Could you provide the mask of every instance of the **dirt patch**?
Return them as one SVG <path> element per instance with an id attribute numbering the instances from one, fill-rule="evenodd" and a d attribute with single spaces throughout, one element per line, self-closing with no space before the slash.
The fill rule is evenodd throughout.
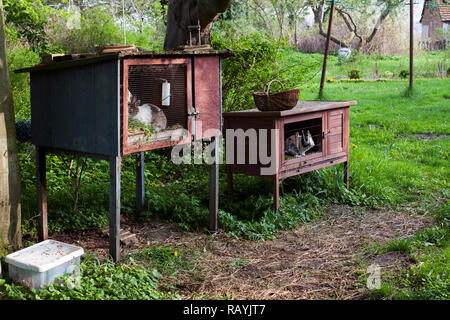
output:
<path id="1" fill-rule="evenodd" d="M 382 244 L 394 239 L 408 237 L 430 224 L 429 218 L 414 216 L 408 211 L 394 212 L 385 210 L 364 212 L 341 206 L 335 206 L 328 209 L 324 219 L 317 223 L 306 224 L 292 231 L 281 233 L 277 239 L 272 241 L 257 242 L 227 238 L 223 233 L 210 236 L 190 233 L 185 233 L 176 240 L 167 239 L 162 245 L 177 246 L 204 251 L 204 258 L 199 262 L 197 275 L 180 276 L 178 284 L 185 298 L 190 298 L 198 292 L 210 297 L 230 297 L 234 299 L 355 299 L 363 297 L 367 292 L 364 285 L 359 281 L 361 272 L 366 270 L 361 265 L 367 265 L 367 248 L 376 243 Z M 369 258 L 381 266 L 382 271 L 396 269 L 409 263 L 407 256 L 395 253 L 391 253 Z M 244 264 L 234 263 L 242 259 L 246 259 Z"/>
<path id="2" fill-rule="evenodd" d="M 260 242 L 229 238 L 223 233 L 209 234 L 183 231 L 174 224 L 159 222 L 151 224 L 134 223 L 125 221 L 122 225 L 137 235 L 139 243 L 132 248 L 123 248 L 122 254 L 152 246 L 162 246 L 192 250 L 202 254 L 194 270 L 178 272 L 175 286 L 183 298 L 194 298 L 200 295 L 212 298 L 255 299 L 355 299 L 362 298 L 368 293 L 365 284 L 360 280 L 368 264 L 377 263 L 383 271 L 395 272 L 411 263 L 407 255 L 399 253 L 390 253 L 376 255 L 369 248 L 376 243 L 382 245 L 389 241 L 410 236 L 431 224 L 430 218 L 414 214 L 413 210 L 404 209 L 400 211 L 378 210 L 363 211 L 362 209 L 343 206 L 333 206 L 327 209 L 320 221 L 302 225 L 294 230 L 280 233 L 275 240 Z M 86 232 L 56 235 L 52 238 L 66 242 L 78 244 L 88 251 L 92 250 L 107 255 L 108 239 L 97 230 L 90 230 Z"/>
<path id="3" fill-rule="evenodd" d="M 447 135 L 441 134 L 415 134 L 414 137 L 418 140 L 432 140 L 447 139 L 448 137 Z"/>
<path id="4" fill-rule="evenodd" d="M 51 239 L 79 246 L 83 248 L 87 252 L 91 252 L 95 251 L 102 255 L 106 256 L 108 252 L 109 244 L 109 239 L 103 235 L 99 228 L 96 228 L 87 230 L 74 232 L 62 232 L 57 234 L 51 235 Z"/>
<path id="5" fill-rule="evenodd" d="M 401 139 L 406 139 L 409 137 L 413 138 L 420 141 L 439 140 L 443 140 L 448 138 L 448 136 L 443 134 L 413 134 L 409 136 L 399 136 L 396 138 Z"/>

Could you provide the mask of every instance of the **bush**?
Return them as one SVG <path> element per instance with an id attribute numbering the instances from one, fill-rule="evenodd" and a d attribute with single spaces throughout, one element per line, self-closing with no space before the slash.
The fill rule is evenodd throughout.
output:
<path id="1" fill-rule="evenodd" d="M 446 72 L 448 78 L 449 76 L 450 78 L 450 67 L 449 67 Z"/>
<path id="2" fill-rule="evenodd" d="M 261 91 L 265 84 L 274 79 L 280 80 L 284 85 L 284 89 L 296 88 L 308 81 L 314 75 L 318 65 L 318 61 L 314 59 L 299 61 L 292 61 L 291 50 L 287 55 L 286 53 L 290 48 L 288 43 L 282 40 L 278 40 L 255 33 L 238 37 L 232 36 L 228 36 L 236 33 L 231 27 L 224 31 L 213 33 L 212 38 L 212 44 L 217 49 L 229 49 L 233 51 L 234 56 L 224 60 L 223 67 L 223 89 L 224 111 L 233 111 L 254 108 L 252 92 Z"/>
<path id="3" fill-rule="evenodd" d="M 350 70 L 348 73 L 349 78 L 352 79 L 361 79 L 360 70 L 354 69 L 355 70 Z"/>
<path id="4" fill-rule="evenodd" d="M 399 77 L 403 79 L 405 79 L 409 77 L 409 71 L 407 70 L 401 70 L 399 74 Z"/>
<path id="5" fill-rule="evenodd" d="M 38 290 L 33 289 L 29 290 L 22 286 L 15 284 L 10 284 L 0 278 L 0 299 L 29 300 L 130 300 L 143 299 L 147 300 L 178 299 L 177 295 L 170 293 L 160 291 L 159 282 L 162 276 L 156 269 L 145 270 L 132 263 L 129 265 L 122 264 L 117 266 L 110 260 L 100 263 L 91 255 L 82 261 L 81 266 L 79 283 L 76 283 L 74 279 L 67 275 L 57 279 L 54 283 L 49 286 L 45 286 Z"/>

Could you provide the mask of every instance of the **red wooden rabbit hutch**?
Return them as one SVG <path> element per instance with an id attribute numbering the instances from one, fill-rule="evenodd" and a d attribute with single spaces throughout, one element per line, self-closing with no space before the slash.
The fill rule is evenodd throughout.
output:
<path id="1" fill-rule="evenodd" d="M 38 207 L 39 221 L 39 241 L 48 238 L 47 219 L 46 173 L 46 153 L 70 154 L 107 160 L 110 164 L 110 201 L 109 206 L 110 228 L 110 254 L 116 262 L 120 259 L 120 166 L 122 156 L 133 153 L 137 153 L 136 188 L 136 211 L 142 211 L 144 203 L 144 151 L 171 146 L 180 143 L 189 143 L 194 140 L 212 138 L 218 150 L 221 125 L 221 60 L 231 54 L 227 51 L 204 50 L 200 51 L 146 52 L 125 52 L 101 55 L 74 60 L 56 62 L 46 65 L 41 65 L 15 71 L 30 73 L 32 130 L 32 141 L 36 146 Z M 210 166 L 210 230 L 217 230 L 218 190 L 218 160 Z M 136 101 L 135 109 L 151 119 L 158 117 L 164 125 L 155 132 L 130 120 L 130 100 Z"/>
<path id="2" fill-rule="evenodd" d="M 228 112 L 223 114 L 224 120 L 224 134 L 226 138 L 227 152 L 227 164 L 228 192 L 231 199 L 233 192 L 233 173 L 238 173 L 257 176 L 264 176 L 273 179 L 274 207 L 277 211 L 279 207 L 279 185 L 281 180 L 286 178 L 340 163 L 344 163 L 344 180 L 348 187 L 349 135 L 349 106 L 356 105 L 356 101 L 299 101 L 294 109 L 283 111 L 266 111 L 262 112 L 256 109 L 237 112 Z M 288 139 L 294 139 L 300 135 L 304 137 L 308 130 L 313 141 L 313 146 L 302 154 L 286 155 L 285 145 Z M 254 154 L 258 154 L 261 147 L 265 148 L 264 152 L 271 156 L 274 161 L 274 169 L 264 173 L 264 169 L 270 165 L 259 160 L 251 161 L 250 152 L 254 149 Z M 238 141 L 233 133 L 239 130 L 245 133 L 250 129 L 255 129 L 252 142 L 250 134 L 245 135 L 245 140 Z M 261 136 L 256 133 L 262 129 L 265 135 L 262 142 Z M 239 160 L 239 147 L 243 153 Z M 231 128 L 231 135 L 225 132 Z"/>

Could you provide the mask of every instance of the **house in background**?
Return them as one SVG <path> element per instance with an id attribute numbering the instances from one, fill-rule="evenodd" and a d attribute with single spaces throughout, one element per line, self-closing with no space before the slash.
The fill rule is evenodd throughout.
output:
<path id="1" fill-rule="evenodd" d="M 420 21 L 422 28 L 422 35 L 421 39 L 422 43 L 427 42 L 434 42 L 438 40 L 444 40 L 441 33 L 436 30 L 441 30 L 450 32 L 450 0 L 425 0 Z"/>

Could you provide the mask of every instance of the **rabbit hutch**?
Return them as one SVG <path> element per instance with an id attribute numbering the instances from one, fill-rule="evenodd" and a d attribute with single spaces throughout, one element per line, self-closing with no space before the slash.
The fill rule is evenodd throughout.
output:
<path id="1" fill-rule="evenodd" d="M 227 166 L 228 194 L 231 201 L 233 197 L 233 174 L 237 173 L 271 178 L 273 182 L 274 209 L 279 210 L 279 191 L 280 181 L 286 178 L 340 163 L 344 163 L 344 181 L 348 188 L 349 134 L 349 110 L 350 106 L 356 105 L 356 101 L 299 101 L 295 107 L 290 110 L 280 111 L 261 111 L 254 109 L 237 112 L 228 112 L 223 114 L 224 122 L 224 134 L 226 138 L 227 152 Z M 267 155 L 273 160 L 269 163 L 266 159 L 262 159 L 258 156 Z M 240 140 L 237 133 L 241 132 Z"/>
<path id="2" fill-rule="evenodd" d="M 110 254 L 116 262 L 120 259 L 120 173 L 121 157 L 130 154 L 136 154 L 136 212 L 144 211 L 144 151 L 167 147 L 202 139 L 210 139 L 218 148 L 221 129 L 221 61 L 231 53 L 226 50 L 220 51 L 208 50 L 194 51 L 155 52 L 119 52 L 65 60 L 18 70 L 15 72 L 29 72 L 31 89 L 32 142 L 36 147 L 38 208 L 39 218 L 39 241 L 47 239 L 46 155 L 50 153 L 77 155 L 110 161 L 109 235 L 110 239 Z M 210 166 L 210 229 L 217 230 L 218 190 L 218 160 Z"/>

